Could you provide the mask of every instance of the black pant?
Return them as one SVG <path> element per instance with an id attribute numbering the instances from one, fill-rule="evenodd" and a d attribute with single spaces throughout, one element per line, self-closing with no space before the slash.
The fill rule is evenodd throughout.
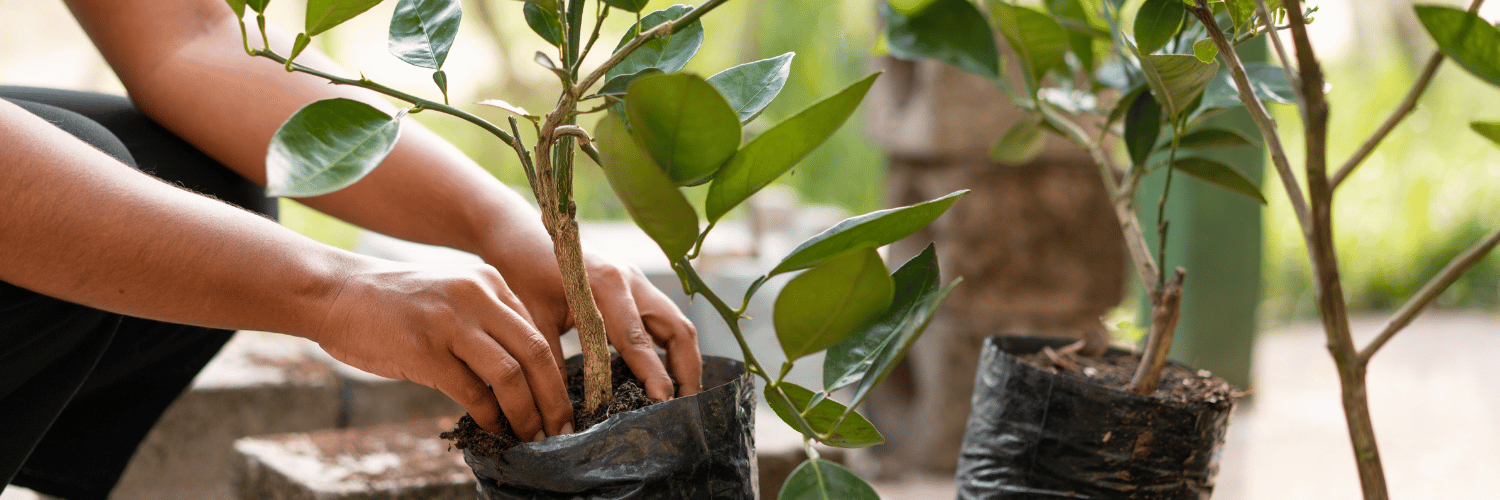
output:
<path id="1" fill-rule="evenodd" d="M 139 444 L 163 412 L 230 337 L 233 332 L 172 324 L 124 316 L 69 303 L 0 282 L 0 491 L 8 482 L 72 500 L 107 497 Z M 274 218 L 275 200 L 265 198 L 262 188 L 244 179 L 145 117 L 126 98 L 79 92 L 0 86 L 0 96 L 139 170 L 181 186 Z"/>

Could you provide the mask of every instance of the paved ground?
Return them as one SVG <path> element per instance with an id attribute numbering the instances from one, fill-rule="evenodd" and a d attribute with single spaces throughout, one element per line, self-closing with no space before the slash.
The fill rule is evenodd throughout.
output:
<path id="1" fill-rule="evenodd" d="M 1494 389 L 1498 364 L 1493 356 L 1500 355 L 1500 314 L 1439 312 L 1425 316 L 1392 341 L 1371 363 L 1370 396 L 1392 496 L 1397 499 L 1496 498 L 1500 485 L 1500 390 Z M 1316 324 L 1299 324 L 1265 333 L 1257 344 L 1254 397 L 1236 411 L 1223 458 L 1215 500 L 1355 500 L 1360 495 L 1339 401 L 1336 375 L 1323 347 L 1322 333 Z M 876 485 L 886 500 L 927 500 L 952 498 L 954 489 L 949 476 L 917 475 L 900 482 Z M 1382 324 L 1382 317 L 1363 317 L 1355 320 L 1355 330 L 1365 339 Z M 9 489 L 0 500 L 34 500 L 30 492 Z"/>

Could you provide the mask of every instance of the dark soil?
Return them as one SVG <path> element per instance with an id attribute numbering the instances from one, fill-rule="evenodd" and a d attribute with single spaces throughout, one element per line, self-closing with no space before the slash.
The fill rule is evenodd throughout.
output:
<path id="1" fill-rule="evenodd" d="M 1061 362 L 1056 361 L 1045 352 L 1017 356 L 1022 361 L 1055 374 L 1062 374 L 1084 379 L 1103 386 L 1126 389 L 1140 361 L 1140 354 L 1112 350 L 1099 357 L 1081 356 L 1074 352 L 1053 351 Z M 1213 404 L 1229 402 L 1240 395 L 1235 389 L 1222 379 L 1212 376 L 1207 370 L 1194 372 L 1179 365 L 1169 363 L 1164 367 L 1161 380 L 1151 397 L 1160 400 L 1179 405 L 1203 403 Z"/>
<path id="2" fill-rule="evenodd" d="M 580 432 L 608 419 L 611 415 L 642 408 L 661 402 L 648 397 L 641 384 L 621 358 L 613 357 L 611 367 L 614 398 L 600 413 L 589 412 L 584 407 L 582 370 L 570 374 L 566 381 L 568 393 L 573 405 L 575 430 Z M 500 433 L 491 433 L 481 428 L 468 414 L 461 417 L 453 430 L 441 433 L 440 437 L 454 442 L 453 446 L 461 450 L 467 450 L 479 456 L 498 457 L 500 453 L 521 443 L 502 413 Z"/>

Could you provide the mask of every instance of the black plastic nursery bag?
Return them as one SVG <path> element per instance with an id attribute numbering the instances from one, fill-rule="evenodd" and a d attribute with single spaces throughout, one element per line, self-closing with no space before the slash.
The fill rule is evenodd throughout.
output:
<path id="1" fill-rule="evenodd" d="M 475 470 L 481 500 L 532 499 L 754 499 L 755 471 L 753 432 L 755 403 L 754 384 L 740 361 L 705 355 L 703 371 L 704 392 L 613 416 L 585 431 L 509 448 L 497 458 L 481 457 L 464 450 L 465 461 Z M 568 361 L 571 370 L 578 364 L 576 357 Z"/>
<path id="2" fill-rule="evenodd" d="M 1072 341 L 1026 337 L 991 337 L 986 340 L 978 372 L 957 475 L 958 499 L 1139 499 L 1202 500 L 1210 497 L 1232 405 L 1230 401 L 1178 406 L 1111 387 L 1048 372 L 1032 366 L 1009 354 L 1034 354 L 1045 346 L 1060 347 Z"/>

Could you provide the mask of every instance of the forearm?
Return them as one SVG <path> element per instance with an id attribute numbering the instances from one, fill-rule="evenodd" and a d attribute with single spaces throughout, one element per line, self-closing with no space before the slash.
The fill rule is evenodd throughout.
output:
<path id="1" fill-rule="evenodd" d="M 266 148 L 275 130 L 298 109 L 311 102 L 336 96 L 363 100 L 391 112 L 395 109 L 374 93 L 356 88 L 335 86 L 315 77 L 287 72 L 271 60 L 245 55 L 237 22 L 222 1 L 185 1 L 195 7 L 162 12 L 128 5 L 130 1 L 108 2 L 75 11 L 141 109 L 155 120 L 246 177 L 264 185 Z M 411 120 L 406 120 L 398 146 L 380 167 L 355 185 L 332 194 L 299 200 L 319 210 L 368 229 L 406 239 L 484 253 L 489 241 L 535 242 L 547 240 L 530 205 L 451 145 Z M 300 55 L 297 62 L 339 73 L 333 62 L 313 49 Z M 291 37 L 273 28 L 272 42 L 284 54 Z M 490 230 L 511 234 L 489 235 Z M 124 22 L 122 16 L 140 16 Z"/>
<path id="2" fill-rule="evenodd" d="M 255 214 L 179 189 L 131 169 L 12 104 L 0 100 L 0 144 L 6 144 L 6 153 L 0 156 L 0 279 L 51 296 L 114 312 L 160 320 L 221 328 L 270 330 L 309 336 L 317 330 L 341 278 L 368 266 L 369 260 L 311 241 Z"/>

